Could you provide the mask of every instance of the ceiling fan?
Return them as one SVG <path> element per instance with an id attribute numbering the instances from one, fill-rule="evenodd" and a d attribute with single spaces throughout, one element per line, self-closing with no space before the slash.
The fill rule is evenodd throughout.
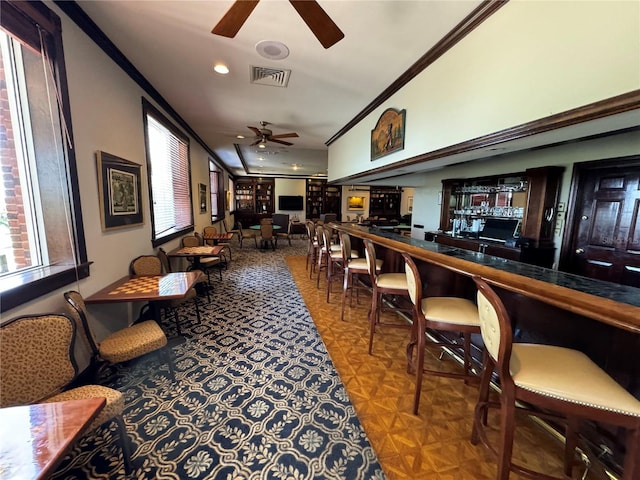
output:
<path id="1" fill-rule="evenodd" d="M 317 2 L 316 0 L 289 0 L 292 5 L 326 50 L 343 38 L 344 34 L 331 19 Z M 234 37 L 257 5 L 260 0 L 236 0 L 231 7 L 213 29 L 212 33 L 230 38 Z"/>
<path id="2" fill-rule="evenodd" d="M 256 138 L 254 142 L 250 145 L 253 146 L 260 144 L 264 145 L 267 141 L 278 143 L 289 146 L 293 145 L 292 143 L 285 141 L 279 139 L 286 138 L 291 138 L 298 137 L 298 134 L 294 132 L 287 133 L 274 135 L 271 129 L 265 128 L 271 123 L 262 121 L 260 123 L 261 128 L 249 126 L 247 127 L 251 130 L 256 134 Z"/>

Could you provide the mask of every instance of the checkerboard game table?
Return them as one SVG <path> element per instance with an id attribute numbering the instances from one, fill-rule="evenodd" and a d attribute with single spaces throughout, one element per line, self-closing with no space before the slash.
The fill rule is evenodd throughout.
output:
<path id="1" fill-rule="evenodd" d="M 184 257 L 192 261 L 192 270 L 196 270 L 201 269 L 200 262 L 202 258 L 211 257 L 219 257 L 225 246 L 213 246 L 205 245 L 203 246 L 182 247 L 173 250 L 167 253 L 167 256 L 171 258 L 176 257 Z"/>
<path id="2" fill-rule="evenodd" d="M 159 301 L 183 298 L 198 280 L 199 272 L 174 272 L 163 275 L 151 276 L 126 276 L 120 279 L 86 298 L 84 303 L 112 303 L 116 302 Z"/>

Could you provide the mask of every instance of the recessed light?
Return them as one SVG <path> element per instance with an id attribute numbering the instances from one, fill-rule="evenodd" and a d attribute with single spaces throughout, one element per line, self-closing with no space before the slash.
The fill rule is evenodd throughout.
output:
<path id="1" fill-rule="evenodd" d="M 263 144 L 259 144 L 258 147 L 259 148 L 263 149 L 267 147 Z"/>
<path id="2" fill-rule="evenodd" d="M 224 75 L 229 73 L 229 69 L 226 65 L 219 63 L 214 66 L 214 71 L 215 71 L 220 74 L 222 74 Z"/>
<path id="3" fill-rule="evenodd" d="M 237 135 L 236 138 L 241 139 L 247 138 L 243 135 Z"/>

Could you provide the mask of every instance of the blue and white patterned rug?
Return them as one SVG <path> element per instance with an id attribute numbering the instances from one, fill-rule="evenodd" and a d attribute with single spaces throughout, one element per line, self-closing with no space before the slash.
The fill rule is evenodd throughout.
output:
<path id="1" fill-rule="evenodd" d="M 296 239 L 293 246 L 282 245 L 275 251 L 258 251 L 251 245 L 234 249 L 233 261 L 220 282 L 216 282 L 211 304 L 206 305 L 202 323 L 198 324 L 192 307 L 183 309 L 183 332 L 188 341 L 174 347 L 176 382 L 171 381 L 166 367 L 153 357 L 110 369 L 100 382 L 124 392 L 126 403 L 124 416 L 133 450 L 134 472 L 129 478 L 138 479 L 312 479 L 385 479 L 382 470 L 284 260 L 284 255 L 305 255 L 305 241 Z M 108 479 L 125 478 L 115 424 L 108 423 L 79 440 L 58 469 L 56 479 Z M 175 335 L 174 322 L 170 319 L 162 324 L 169 336 Z"/>

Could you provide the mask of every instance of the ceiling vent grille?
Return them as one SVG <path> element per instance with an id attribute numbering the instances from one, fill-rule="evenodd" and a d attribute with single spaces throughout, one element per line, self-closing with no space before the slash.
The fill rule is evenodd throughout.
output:
<path id="1" fill-rule="evenodd" d="M 251 66 L 251 75 L 250 82 L 254 84 L 282 87 L 287 87 L 291 71 L 292 70 L 276 69 L 264 67 Z"/>

